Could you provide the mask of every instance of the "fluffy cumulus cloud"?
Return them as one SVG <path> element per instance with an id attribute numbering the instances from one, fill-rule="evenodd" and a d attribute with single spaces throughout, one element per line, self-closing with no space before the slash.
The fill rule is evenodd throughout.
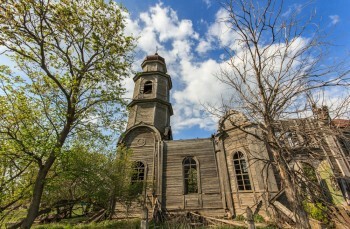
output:
<path id="1" fill-rule="evenodd" d="M 229 48 L 238 52 L 240 47 L 238 44 L 237 39 L 237 34 L 232 30 L 228 28 L 227 21 L 229 20 L 229 16 L 228 12 L 224 9 L 220 8 L 216 14 L 214 22 L 208 26 L 208 30 L 203 38 L 201 38 L 195 50 L 200 54 L 203 54 L 215 49 L 222 48 Z"/>
<path id="2" fill-rule="evenodd" d="M 219 14 L 223 13 L 218 11 L 217 19 L 213 25 L 209 25 L 207 35 L 203 38 L 199 38 L 199 34 L 194 29 L 192 21 L 185 19 L 179 19 L 177 12 L 162 3 L 159 3 L 149 8 L 147 12 L 142 12 L 132 19 L 127 15 L 127 33 L 139 36 L 136 56 L 134 70 L 139 71 L 141 70 L 139 66 L 145 56 L 154 53 L 157 47 L 159 55 L 165 58 L 168 68 L 168 72 L 172 78 L 174 87 L 171 93 L 174 112 L 172 119 L 172 126 L 175 134 L 184 129 L 196 126 L 213 132 L 215 131 L 217 119 L 207 114 L 203 105 L 208 103 L 215 104 L 219 102 L 221 95 L 224 90 L 224 85 L 220 84 L 214 75 L 220 68 L 220 62 L 210 59 L 205 59 L 199 58 L 201 54 L 213 49 L 214 45 L 219 41 L 219 46 L 228 45 L 227 35 L 221 36 L 222 28 L 219 24 Z M 128 92 L 127 97 L 132 98 L 133 82 L 131 78 L 125 81 Z M 207 1 L 209 7 L 211 1 Z"/>
<path id="3" fill-rule="evenodd" d="M 139 36 L 136 53 L 134 71 L 141 71 L 140 64 L 145 56 L 154 53 L 157 49 L 159 54 L 166 59 L 168 71 L 172 78 L 173 84 L 173 88 L 171 92 L 171 100 L 174 111 L 174 116 L 172 116 L 172 127 L 175 134 L 181 131 L 195 126 L 212 132 L 216 131 L 217 117 L 210 116 L 206 111 L 205 105 L 209 104 L 215 106 L 220 106 L 223 98 L 230 94 L 226 85 L 219 82 L 215 75 L 222 69 L 226 67 L 228 60 L 223 48 L 229 48 L 235 51 L 236 56 L 230 60 L 234 61 L 239 57 L 240 53 L 244 54 L 243 47 L 237 41 L 237 34 L 229 29 L 225 21 L 229 16 L 224 9 L 219 9 L 215 16 L 215 20 L 211 23 L 198 22 L 207 29 L 200 37 L 198 32 L 194 27 L 194 23 L 190 20 L 179 18 L 177 12 L 160 2 L 145 11 L 133 17 L 127 16 L 127 32 Z M 301 38 L 298 40 L 294 40 L 292 45 L 296 45 L 298 48 L 293 47 L 290 49 L 295 51 L 307 44 L 307 40 Z M 129 92 L 127 97 L 131 98 L 134 85 L 132 79 L 129 79 L 124 82 Z M 275 52 L 281 49 L 278 44 L 270 47 L 267 51 L 267 55 L 271 52 Z M 211 52 L 215 52 L 217 56 L 216 59 L 210 59 Z M 334 17 L 330 17 L 334 23 L 338 22 L 340 18 Z M 297 6 L 292 9 L 297 10 Z M 274 59 L 275 63 L 279 61 Z"/>

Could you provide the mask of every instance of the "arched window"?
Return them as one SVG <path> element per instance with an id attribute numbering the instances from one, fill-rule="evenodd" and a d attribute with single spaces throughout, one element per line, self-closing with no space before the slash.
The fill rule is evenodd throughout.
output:
<path id="1" fill-rule="evenodd" d="M 233 156 L 233 160 L 235 172 L 237 180 L 238 190 L 252 190 L 251 185 L 249 177 L 247 164 L 243 154 L 242 152 L 236 152 Z"/>
<path id="2" fill-rule="evenodd" d="M 144 85 L 144 88 L 143 93 L 146 94 L 151 94 L 152 92 L 152 81 L 146 81 Z"/>
<path id="3" fill-rule="evenodd" d="M 143 162 L 139 161 L 135 162 L 133 166 L 133 171 L 134 169 L 132 176 L 132 183 L 138 182 L 140 181 L 144 181 L 145 177 L 145 166 Z"/>
<path id="4" fill-rule="evenodd" d="M 193 157 L 186 157 L 183 162 L 184 182 L 184 194 L 194 193 L 198 193 L 198 178 L 197 180 L 198 175 L 197 168 L 197 164 Z"/>

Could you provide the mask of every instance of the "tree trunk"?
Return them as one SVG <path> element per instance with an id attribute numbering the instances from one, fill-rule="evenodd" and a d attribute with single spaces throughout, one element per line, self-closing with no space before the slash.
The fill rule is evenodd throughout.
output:
<path id="1" fill-rule="evenodd" d="M 85 216 L 88 215 L 89 212 L 91 208 L 91 202 L 89 202 L 92 200 L 89 200 L 89 201 L 86 205 L 85 210 L 83 207 L 83 212 Z"/>
<path id="2" fill-rule="evenodd" d="M 46 177 L 49 170 L 54 162 L 56 158 L 52 153 L 44 165 L 39 169 L 35 182 L 33 193 L 32 200 L 28 209 L 27 215 L 25 219 L 22 221 L 21 228 L 25 229 L 29 229 L 32 225 L 35 219 L 38 215 L 41 199 L 44 187 Z"/>
<path id="3" fill-rule="evenodd" d="M 69 207 L 68 217 L 71 218 L 72 218 L 73 212 L 74 204 L 71 204 Z"/>
<path id="4" fill-rule="evenodd" d="M 280 171 L 281 179 L 282 179 L 285 186 L 285 190 L 287 198 L 291 205 L 296 219 L 297 227 L 298 228 L 310 228 L 310 227 L 307 214 L 303 207 L 302 202 L 298 197 L 298 194 L 296 189 L 295 184 L 293 184 L 292 180 L 288 172 L 288 168 L 283 159 L 278 161 L 277 162 Z"/>
<path id="5" fill-rule="evenodd" d="M 31 227 L 35 219 L 38 215 L 39 210 L 46 177 L 49 171 L 56 159 L 56 154 L 61 151 L 63 145 L 68 135 L 73 122 L 74 112 L 75 114 L 75 109 L 68 107 L 67 116 L 67 122 L 60 134 L 57 143 L 50 153 L 50 154 L 44 165 L 40 166 L 35 182 L 32 198 L 27 214 L 26 218 L 22 221 L 21 228 L 28 229 Z"/>
<path id="6" fill-rule="evenodd" d="M 108 219 L 112 219 L 113 215 L 115 214 L 116 200 L 116 188 L 117 188 L 115 185 L 110 196 L 109 205 L 107 209 L 107 211 L 106 218 Z"/>
<path id="7" fill-rule="evenodd" d="M 266 147 L 269 152 L 273 154 L 274 159 L 277 164 L 282 181 L 284 185 L 286 196 L 289 202 L 290 203 L 296 219 L 296 228 L 303 228 L 307 229 L 310 228 L 307 214 L 303 207 L 302 202 L 298 197 L 298 189 L 293 182 L 291 175 L 294 172 L 290 170 L 287 163 L 283 157 L 279 149 L 275 149 L 271 146 L 271 142 L 275 142 L 272 137 L 267 137 Z"/>

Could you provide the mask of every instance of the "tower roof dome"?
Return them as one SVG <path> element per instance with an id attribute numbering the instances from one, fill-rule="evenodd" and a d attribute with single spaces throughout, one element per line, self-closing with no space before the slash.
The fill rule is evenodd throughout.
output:
<path id="1" fill-rule="evenodd" d="M 144 60 L 141 65 L 142 68 L 144 72 L 147 71 L 160 71 L 165 73 L 167 72 L 166 67 L 165 59 L 162 57 L 156 52 L 154 55 L 148 55 Z M 148 66 L 150 67 L 147 67 Z"/>
<path id="2" fill-rule="evenodd" d="M 144 60 L 142 64 L 143 65 L 144 65 L 146 61 L 159 61 L 163 63 L 164 65 L 165 63 L 165 59 L 159 55 L 158 55 L 157 51 L 154 55 L 148 55 Z"/>

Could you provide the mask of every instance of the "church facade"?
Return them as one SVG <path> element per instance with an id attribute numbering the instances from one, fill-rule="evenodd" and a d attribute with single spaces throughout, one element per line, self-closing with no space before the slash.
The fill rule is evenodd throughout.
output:
<path id="1" fill-rule="evenodd" d="M 145 186 L 144 192 L 146 207 L 151 210 L 157 204 L 162 211 L 175 212 L 184 212 L 189 211 L 198 212 L 204 215 L 221 217 L 228 214 L 234 216 L 243 214 L 248 207 L 264 216 L 269 216 L 272 211 L 279 211 L 286 215 L 290 215 L 278 173 L 272 166 L 267 166 L 265 162 L 270 159 L 264 144 L 245 132 L 235 127 L 234 123 L 238 123 L 249 131 L 259 133 L 258 127 L 250 122 L 240 113 L 232 111 L 220 120 L 218 132 L 209 138 L 202 139 L 172 140 L 172 133 L 170 125 L 170 118 L 173 114 L 172 106 L 170 102 L 171 78 L 167 73 L 165 60 L 157 54 L 146 57 L 142 64 L 142 71 L 134 76 L 135 87 L 132 100 L 129 105 L 129 115 L 127 128 L 119 142 L 132 149 L 132 159 L 135 163 L 136 179 L 144 182 Z M 337 204 L 347 206 L 349 198 L 349 192 L 348 177 L 350 177 L 350 165 L 349 161 L 350 143 L 347 136 L 340 142 L 338 137 L 328 131 L 329 125 L 323 124 L 315 118 L 311 119 L 280 121 L 281 130 L 288 130 L 285 139 L 290 144 L 296 144 L 303 139 L 298 135 L 293 135 L 293 128 L 302 127 L 313 133 L 321 127 L 327 130 L 319 134 L 324 141 L 323 145 L 316 146 L 316 142 L 312 147 L 320 155 L 317 159 L 313 158 L 311 165 L 317 173 L 318 179 L 325 180 L 326 185 L 334 186 L 331 190 L 338 195 Z M 350 124 L 345 120 L 341 127 L 345 135 L 350 133 Z M 309 161 L 309 155 L 300 154 L 300 162 Z M 330 173 L 321 175 L 323 170 Z M 134 209 L 141 208 L 135 204 Z M 320 115 L 323 110 L 317 110 Z M 330 181 L 336 179 L 335 184 Z"/>

